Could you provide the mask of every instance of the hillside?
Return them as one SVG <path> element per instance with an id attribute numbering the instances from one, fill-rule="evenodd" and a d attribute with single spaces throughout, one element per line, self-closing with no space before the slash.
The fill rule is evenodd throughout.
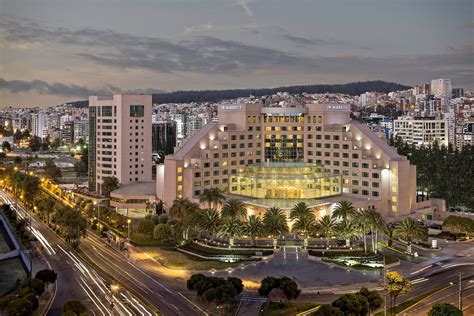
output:
<path id="1" fill-rule="evenodd" d="M 377 80 L 377 81 L 356 82 L 344 84 L 330 84 L 308 85 L 300 85 L 274 88 L 252 89 L 234 89 L 220 90 L 178 91 L 166 93 L 153 94 L 153 103 L 178 103 L 201 102 L 216 102 L 227 99 L 234 99 L 240 97 L 247 97 L 251 95 L 259 97 L 259 96 L 270 95 L 279 92 L 287 92 L 292 94 L 311 93 L 340 93 L 352 95 L 358 95 L 369 91 L 373 91 L 387 93 L 393 91 L 410 89 L 410 87 L 396 83 Z M 70 102 L 78 107 L 82 107 L 87 106 L 87 101 Z"/>

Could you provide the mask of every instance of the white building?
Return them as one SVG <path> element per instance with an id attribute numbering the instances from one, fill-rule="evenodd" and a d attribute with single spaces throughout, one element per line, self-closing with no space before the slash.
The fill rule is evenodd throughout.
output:
<path id="1" fill-rule="evenodd" d="M 152 126 L 151 122 L 152 112 L 152 95 L 115 95 L 111 96 L 89 96 L 89 188 L 102 194 L 102 183 L 106 177 L 116 177 L 121 185 L 125 185 L 135 183 L 148 182 L 152 180 L 151 170 L 152 160 Z"/>
<path id="2" fill-rule="evenodd" d="M 394 120 L 394 137 L 400 137 L 409 144 L 415 144 L 416 146 L 433 144 L 436 140 L 441 145 L 448 146 L 448 124 L 447 120 L 442 119 L 411 117 L 402 117 Z"/>
<path id="3" fill-rule="evenodd" d="M 31 131 L 33 135 L 39 137 L 43 137 L 43 131 L 45 128 L 45 119 L 44 114 L 43 112 L 39 112 L 37 113 L 33 113 L 31 116 L 31 123 L 32 131 Z"/>
<path id="4" fill-rule="evenodd" d="M 444 98 L 451 98 L 452 94 L 452 87 L 451 80 L 449 79 L 435 79 L 431 81 L 431 94 L 435 96 L 435 97 Z"/>
<path id="5" fill-rule="evenodd" d="M 89 141 L 89 133 L 88 128 L 89 124 L 88 119 L 82 119 L 74 122 L 74 142 L 76 143 L 81 139 L 86 143 L 90 142 Z"/>

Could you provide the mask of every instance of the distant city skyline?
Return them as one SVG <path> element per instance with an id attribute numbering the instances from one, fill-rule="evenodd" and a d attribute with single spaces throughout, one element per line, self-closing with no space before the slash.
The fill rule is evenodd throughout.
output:
<path id="1" fill-rule="evenodd" d="M 334 83 L 381 79 L 409 85 L 426 82 L 438 78 L 450 78 L 454 86 L 474 90 L 473 1 L 408 0 L 392 1 L 379 0 L 341 1 L 273 1 L 269 0 L 137 1 L 64 1 L 0 0 L 0 106 L 45 106 L 86 99 L 88 95 L 133 92 L 149 93 L 159 91 L 273 87 L 286 85 Z"/>

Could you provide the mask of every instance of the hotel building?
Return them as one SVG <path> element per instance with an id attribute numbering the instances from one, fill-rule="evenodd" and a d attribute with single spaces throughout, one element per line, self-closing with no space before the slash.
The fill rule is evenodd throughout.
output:
<path id="1" fill-rule="evenodd" d="M 406 216 L 417 211 L 416 194 L 416 167 L 410 164 L 407 158 L 400 155 L 366 127 L 350 119 L 350 106 L 343 104 L 313 104 L 286 106 L 269 106 L 258 103 L 218 105 L 218 123 L 209 123 L 176 148 L 174 154 L 166 156 L 164 164 L 157 167 L 156 197 L 163 200 L 165 207 L 169 207 L 178 196 L 198 202 L 203 189 L 217 187 L 223 190 L 228 197 L 237 198 L 244 202 L 249 214 L 263 215 L 267 207 L 277 206 L 288 212 L 298 202 L 304 201 L 315 211 L 318 217 L 331 212 L 334 204 L 343 199 L 351 200 L 355 207 L 376 208 L 385 218 Z M 425 202 L 423 208 L 429 208 Z"/>
<path id="2" fill-rule="evenodd" d="M 122 186 L 130 184 L 148 182 L 152 181 L 151 170 L 152 148 L 151 144 L 152 136 L 152 95 L 114 95 L 112 96 L 90 96 L 89 102 L 89 190 L 102 193 L 101 186 L 105 177 L 116 177 Z"/>

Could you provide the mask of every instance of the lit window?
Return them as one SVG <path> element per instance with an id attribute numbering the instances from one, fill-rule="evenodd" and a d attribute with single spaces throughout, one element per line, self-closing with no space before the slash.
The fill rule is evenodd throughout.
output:
<path id="1" fill-rule="evenodd" d="M 182 176 L 178 176 L 177 179 L 178 182 L 181 182 L 182 180 Z"/>
<path id="2" fill-rule="evenodd" d="M 392 196 L 391 200 L 393 201 L 391 202 L 397 202 L 397 197 L 396 196 Z"/>
<path id="3" fill-rule="evenodd" d="M 395 212 L 397 212 L 397 206 L 393 205 L 392 207 L 392 211 Z"/>
<path id="4" fill-rule="evenodd" d="M 178 173 L 182 173 L 182 167 L 178 167 L 177 170 Z"/>
<path id="5" fill-rule="evenodd" d="M 178 198 L 182 198 L 183 197 L 182 194 L 178 194 L 177 197 Z"/>
<path id="6" fill-rule="evenodd" d="M 397 168 L 392 168 L 391 171 L 393 174 L 397 174 Z"/>
<path id="7" fill-rule="evenodd" d="M 182 185 L 178 185 L 177 188 L 178 191 L 181 191 L 182 189 Z"/>
<path id="8" fill-rule="evenodd" d="M 392 183 L 396 183 L 397 181 L 396 177 L 392 177 L 391 180 Z"/>
<path id="9" fill-rule="evenodd" d="M 393 191 L 391 192 L 397 192 L 397 190 L 396 186 L 392 186 L 391 190 Z"/>

